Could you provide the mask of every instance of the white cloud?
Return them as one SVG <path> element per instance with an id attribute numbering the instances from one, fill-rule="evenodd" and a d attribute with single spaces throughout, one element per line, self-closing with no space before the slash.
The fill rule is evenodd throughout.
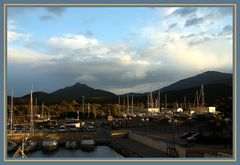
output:
<path id="1" fill-rule="evenodd" d="M 25 64 L 35 65 L 39 64 L 48 63 L 51 58 L 51 56 L 37 52 L 36 51 L 25 48 L 24 47 L 8 46 L 7 52 L 8 62 L 10 64 L 14 64 L 27 65 Z"/>
<path id="2" fill-rule="evenodd" d="M 99 44 L 97 40 L 96 39 L 92 39 L 86 38 L 86 37 L 82 35 L 77 35 L 69 34 L 64 36 L 58 37 L 52 37 L 46 42 L 51 46 L 56 48 L 65 49 L 77 49 L 90 48 L 94 46 L 98 46 Z"/>
<path id="3" fill-rule="evenodd" d="M 26 38 L 27 39 L 31 37 L 33 35 L 29 34 L 19 33 L 12 31 L 7 31 L 7 38 L 8 42 L 9 42 L 22 38 Z"/>
<path id="4" fill-rule="evenodd" d="M 232 42 L 224 37 L 220 37 L 211 35 L 207 35 L 197 34 L 191 37 L 185 38 L 180 34 L 176 33 L 166 34 L 168 33 L 159 33 L 153 36 L 149 36 L 149 40 L 153 45 L 154 49 L 150 49 L 153 54 L 163 54 L 167 56 L 164 62 L 169 64 L 176 68 L 181 68 L 181 67 L 194 69 L 195 70 L 202 70 L 205 68 L 214 68 L 219 67 L 224 64 L 231 66 L 232 56 L 231 57 L 232 51 Z M 195 41 L 195 44 L 188 44 Z M 165 58 L 161 58 L 162 60 Z"/>
<path id="5" fill-rule="evenodd" d="M 24 67 L 33 68 L 36 70 L 36 74 L 45 71 L 42 77 L 53 81 L 57 80 L 68 81 L 78 81 L 83 82 L 95 88 L 106 89 L 116 93 L 139 92 L 145 92 L 150 90 L 150 86 L 154 90 L 159 88 L 160 81 L 161 87 L 182 78 L 182 76 L 188 74 L 190 77 L 193 74 L 199 73 L 205 70 L 215 70 L 219 68 L 231 68 L 232 64 L 232 25 L 229 20 L 222 21 L 218 14 L 207 17 L 211 10 L 195 10 L 177 10 L 180 8 L 164 8 L 165 15 L 167 15 L 164 19 L 160 19 L 159 23 L 149 24 L 138 28 L 132 43 L 126 40 L 122 41 L 107 42 L 89 36 L 76 34 L 56 35 L 48 38 L 46 42 L 42 41 L 34 41 L 34 39 L 25 43 L 24 48 L 20 45 L 16 46 L 14 41 L 8 48 L 8 63 L 13 64 L 20 65 Z M 32 35 L 28 34 L 14 32 L 10 30 L 8 33 L 8 40 L 13 41 L 20 38 L 28 39 Z M 173 12 L 187 17 L 169 17 Z M 185 27 L 186 21 L 192 19 L 191 26 Z M 206 18 L 206 20 L 195 21 L 200 18 Z M 12 29 L 15 28 L 14 22 L 12 22 Z M 224 17 L 229 16 L 226 13 Z M 213 24 L 210 23 L 215 20 Z M 218 24 L 222 26 L 215 26 Z"/>
<path id="6" fill-rule="evenodd" d="M 15 21 L 10 19 L 11 20 L 7 20 L 7 29 L 10 30 L 14 30 L 16 27 Z"/>

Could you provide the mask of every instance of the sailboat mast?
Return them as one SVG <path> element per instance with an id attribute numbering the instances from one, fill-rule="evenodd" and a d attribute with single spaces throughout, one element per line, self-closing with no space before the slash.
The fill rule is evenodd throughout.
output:
<path id="1" fill-rule="evenodd" d="M 12 136 L 13 133 L 13 88 L 12 91 L 11 102 L 10 115 L 10 132 Z"/>
<path id="2" fill-rule="evenodd" d="M 129 114 L 129 95 L 127 93 L 127 114 Z"/>
<path id="3" fill-rule="evenodd" d="M 33 116 L 33 98 L 32 93 L 33 89 L 31 89 L 30 100 L 30 131 L 33 135 L 34 133 L 34 129 Z"/>
<path id="4" fill-rule="evenodd" d="M 131 106 L 131 113 L 133 116 L 133 96 L 132 94 Z"/>
<path id="5" fill-rule="evenodd" d="M 44 110 L 43 112 L 44 108 L 43 110 L 44 106 L 44 102 L 42 102 L 41 113 L 41 115 L 42 119 L 44 115 Z"/>

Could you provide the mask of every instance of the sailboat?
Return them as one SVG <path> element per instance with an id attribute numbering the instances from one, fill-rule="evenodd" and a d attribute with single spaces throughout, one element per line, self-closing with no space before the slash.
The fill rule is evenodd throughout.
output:
<path id="1" fill-rule="evenodd" d="M 38 142 L 34 141 L 33 137 L 34 133 L 34 129 L 33 114 L 33 101 L 32 90 L 34 89 L 31 89 L 30 100 L 30 137 L 26 137 L 24 141 L 24 150 L 27 151 L 32 151 L 36 149 L 37 147 L 37 143 Z"/>
<path id="2" fill-rule="evenodd" d="M 57 140 L 55 140 L 52 138 L 48 136 L 46 137 L 45 138 L 42 143 L 42 149 L 46 151 L 49 151 L 56 150 L 58 146 L 58 144 Z"/>
<path id="3" fill-rule="evenodd" d="M 94 149 L 95 145 L 94 139 L 90 136 L 85 136 L 81 139 L 80 146 L 82 149 L 90 150 Z"/>
<path id="4" fill-rule="evenodd" d="M 65 145 L 66 149 L 76 149 L 77 145 L 77 142 L 73 139 L 69 140 L 67 140 Z"/>
<path id="5" fill-rule="evenodd" d="M 18 147 L 16 143 L 11 141 L 12 140 L 13 130 L 13 89 L 12 92 L 11 101 L 10 116 L 10 131 L 11 135 L 9 140 L 8 141 L 7 149 L 9 153 L 10 152 L 17 150 L 17 146 Z"/>

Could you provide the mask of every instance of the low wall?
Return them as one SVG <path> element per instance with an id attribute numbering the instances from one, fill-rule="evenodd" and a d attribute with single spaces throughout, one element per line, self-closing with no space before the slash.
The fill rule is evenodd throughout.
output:
<path id="1" fill-rule="evenodd" d="M 134 133 L 131 131 L 129 131 L 128 137 L 131 139 L 146 145 L 158 150 L 163 151 L 161 152 L 166 152 L 167 150 L 167 143 L 159 140 L 158 141 L 146 136 L 140 134 Z"/>
<path id="2" fill-rule="evenodd" d="M 131 139 L 148 146 L 158 150 L 166 153 L 167 151 L 168 143 L 165 141 L 157 139 L 152 139 L 154 138 L 149 137 L 129 131 L 128 137 Z M 186 150 L 185 148 L 178 145 L 175 145 L 175 148 L 177 152 L 179 157 L 186 157 Z"/>

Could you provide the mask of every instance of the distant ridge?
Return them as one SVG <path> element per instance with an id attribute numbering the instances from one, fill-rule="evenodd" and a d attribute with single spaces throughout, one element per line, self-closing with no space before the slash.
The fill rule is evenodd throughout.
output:
<path id="1" fill-rule="evenodd" d="M 185 89 L 196 87 L 197 87 L 203 84 L 203 85 L 218 84 L 230 86 L 232 85 L 232 74 L 224 73 L 213 71 L 208 71 L 201 74 L 199 74 L 195 76 L 178 81 L 168 86 L 161 89 L 162 92 Z"/>
<path id="2" fill-rule="evenodd" d="M 211 102 L 217 99 L 222 98 L 232 97 L 232 74 L 213 71 L 208 71 L 201 74 L 188 78 L 178 81 L 164 88 L 160 89 L 161 93 L 162 100 L 164 94 L 168 95 L 168 101 L 172 102 L 176 100 L 182 99 L 185 94 L 188 98 L 188 99 L 193 100 L 195 92 L 199 87 L 203 84 L 206 91 L 207 100 Z M 82 103 L 82 96 L 84 96 L 88 101 L 96 103 L 114 103 L 118 102 L 118 98 L 116 94 L 104 90 L 91 88 L 88 85 L 77 82 L 74 85 L 59 89 L 51 93 L 47 93 L 40 91 L 33 93 L 33 97 L 37 98 L 38 102 L 43 102 L 49 104 L 53 104 L 60 103 L 63 101 L 68 101 L 75 100 Z M 146 103 L 146 97 L 147 93 L 135 93 L 131 92 L 126 94 L 121 95 L 119 96 L 124 97 L 127 95 L 134 96 L 134 102 L 141 102 Z M 28 104 L 29 102 L 30 95 L 28 94 L 21 97 L 15 98 L 15 103 L 22 104 Z M 157 96 L 158 89 L 152 93 Z"/>

